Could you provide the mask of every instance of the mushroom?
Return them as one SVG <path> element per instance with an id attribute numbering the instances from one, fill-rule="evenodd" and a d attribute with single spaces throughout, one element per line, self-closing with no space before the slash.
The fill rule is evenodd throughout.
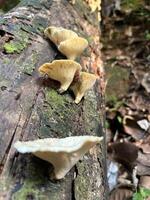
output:
<path id="1" fill-rule="evenodd" d="M 60 42 L 64 41 L 68 39 L 72 39 L 73 38 L 78 37 L 77 33 L 76 33 L 73 31 L 60 27 L 57 27 L 51 26 L 47 28 L 44 31 L 45 36 L 49 38 L 52 42 L 54 42 L 56 46 L 60 44 Z"/>
<path id="2" fill-rule="evenodd" d="M 74 78 L 75 74 L 80 73 L 81 69 L 81 65 L 76 62 L 71 60 L 55 60 L 51 63 L 46 63 L 39 67 L 39 72 L 43 74 L 47 74 L 50 78 L 59 81 L 61 84 L 61 88 L 60 86 L 59 92 L 62 93 L 66 91 L 70 85 Z"/>
<path id="3" fill-rule="evenodd" d="M 58 45 L 58 50 L 68 58 L 68 59 L 75 60 L 77 56 L 79 56 L 84 50 L 88 45 L 88 41 L 85 39 L 81 37 L 74 37 L 76 38 L 66 40 L 60 43 L 59 47 Z"/>
<path id="4" fill-rule="evenodd" d="M 71 137 L 68 137 L 59 139 L 57 138 L 52 138 L 40 139 L 32 141 L 25 142 L 17 141 L 14 145 L 18 152 L 23 153 L 31 153 L 40 158 L 51 163 L 54 167 L 54 177 L 52 178 L 58 179 L 62 179 L 73 166 L 77 163 L 79 159 L 81 159 L 86 152 L 95 145 L 100 142 L 103 138 L 104 137 L 88 136 L 75 136 Z"/>
<path id="5" fill-rule="evenodd" d="M 70 88 L 73 92 L 75 96 L 75 103 L 77 104 L 79 103 L 86 92 L 88 90 L 95 84 L 96 80 L 98 77 L 96 75 L 89 73 L 85 72 L 81 72 L 80 75 L 79 81 L 72 84 Z"/>

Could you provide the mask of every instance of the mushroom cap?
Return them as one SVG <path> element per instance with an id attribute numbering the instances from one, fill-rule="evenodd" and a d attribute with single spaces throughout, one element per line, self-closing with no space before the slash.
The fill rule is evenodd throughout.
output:
<path id="1" fill-rule="evenodd" d="M 61 84 L 62 92 L 66 91 L 70 85 L 73 80 L 74 77 L 76 72 L 81 71 L 81 67 L 80 64 L 74 61 L 70 60 L 55 60 L 51 63 L 46 63 L 39 67 L 39 72 L 43 74 L 47 74 L 50 78 L 59 81 Z"/>
<path id="2" fill-rule="evenodd" d="M 91 143 L 99 143 L 102 139 L 102 137 L 92 136 L 71 136 L 73 137 L 59 138 L 51 138 L 39 139 L 31 141 L 24 142 L 18 141 L 14 144 L 14 147 L 21 153 L 34 153 L 39 151 L 43 152 L 47 151 L 56 152 L 54 153 L 63 152 L 70 153 L 76 151 L 82 147 L 83 145 Z"/>
<path id="3" fill-rule="evenodd" d="M 48 27 L 44 30 L 44 35 L 48 38 L 53 42 L 55 43 L 55 41 L 53 37 L 54 34 L 59 28 L 60 27 L 50 26 Z"/>
<path id="4" fill-rule="evenodd" d="M 59 27 L 51 26 L 47 27 L 44 31 L 44 35 L 47 37 L 52 36 L 50 35 L 54 34 L 54 32 L 55 32 L 59 29 L 61 29 Z"/>
<path id="5" fill-rule="evenodd" d="M 55 43 L 55 45 L 59 45 L 60 43 L 61 42 L 66 41 L 64 40 L 71 39 L 77 37 L 78 37 L 77 33 L 73 32 L 75 31 L 69 30 L 61 27 L 57 27 L 51 26 L 47 28 L 44 31 L 45 36 L 49 38 L 51 41 Z"/>
<path id="6" fill-rule="evenodd" d="M 70 89 L 73 91 L 76 98 L 75 101 L 75 103 L 79 103 L 82 98 L 87 90 L 88 90 L 95 84 L 96 80 L 98 77 L 96 75 L 89 73 L 85 72 L 81 72 L 80 74 L 80 78 L 78 82 L 76 82 L 72 85 L 71 85 Z"/>
<path id="7" fill-rule="evenodd" d="M 58 50 L 63 54 L 69 59 L 75 60 L 75 58 L 81 54 L 85 49 L 88 45 L 88 41 L 85 39 L 81 37 L 74 37 L 76 38 L 66 40 L 60 43 L 59 47 L 58 45 Z"/>
<path id="8" fill-rule="evenodd" d="M 96 144 L 101 142 L 100 141 L 104 138 L 103 137 L 89 136 L 76 136 L 72 137 L 68 137 L 60 139 L 56 138 L 52 138 L 40 139 L 33 141 L 23 142 L 17 141 L 14 145 L 15 148 L 21 153 L 32 153 L 36 156 L 53 164 L 54 168 L 55 177 L 56 179 L 60 179 L 64 177 L 69 170 L 73 167 L 80 158 L 82 158 L 85 153 Z"/>

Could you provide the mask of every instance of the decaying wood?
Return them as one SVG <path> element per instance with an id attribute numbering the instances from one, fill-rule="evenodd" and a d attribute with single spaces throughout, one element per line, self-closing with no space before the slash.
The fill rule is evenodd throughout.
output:
<path id="1" fill-rule="evenodd" d="M 84 1 L 77 0 L 73 6 L 69 1 L 63 0 L 46 0 L 33 0 L 31 1 L 23 0 L 18 6 L 10 12 L 0 17 L 0 114 L 0 171 L 1 175 L 0 180 L 0 199 L 15 199 L 20 200 L 29 199 L 72 200 L 101 200 L 106 199 L 105 162 L 105 147 L 104 142 L 100 145 L 92 149 L 67 175 L 64 180 L 56 181 L 50 181 L 49 178 L 50 169 L 49 164 L 31 155 L 22 155 L 16 152 L 13 146 L 14 142 L 18 140 L 30 140 L 38 138 L 55 137 L 63 137 L 77 135 L 103 135 L 103 102 L 102 98 L 103 78 L 103 72 L 101 66 L 100 56 L 99 33 L 98 28 L 100 24 L 96 20 L 97 13 L 91 13 L 88 7 Z M 100 80 L 93 89 L 89 91 L 82 102 L 78 105 L 73 102 L 74 98 L 69 91 L 62 95 L 57 93 L 58 83 L 45 78 L 40 78 L 37 70 L 40 65 L 55 59 L 64 58 L 57 50 L 53 44 L 44 38 L 42 30 L 49 25 L 61 26 L 76 31 L 79 35 L 88 39 L 90 43 L 89 49 L 84 53 L 79 61 L 83 67 L 84 71 L 90 71 L 100 75 Z"/>

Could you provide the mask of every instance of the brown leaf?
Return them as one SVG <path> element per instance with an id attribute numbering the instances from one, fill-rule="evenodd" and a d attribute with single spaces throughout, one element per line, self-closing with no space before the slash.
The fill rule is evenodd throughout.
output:
<path id="1" fill-rule="evenodd" d="M 143 138 L 145 134 L 145 131 L 142 129 L 140 127 L 136 122 L 134 119 L 132 119 L 126 118 L 124 127 L 124 131 L 128 134 L 131 135 L 134 139 L 139 140 Z"/>
<path id="2" fill-rule="evenodd" d="M 141 163 L 137 163 L 137 174 L 141 176 L 146 175 L 150 175 L 150 167 L 142 165 Z"/>
<path id="3" fill-rule="evenodd" d="M 113 158 L 117 161 L 123 164 L 127 164 L 128 165 L 133 164 L 136 159 L 137 159 L 138 155 L 138 146 L 137 148 L 134 144 L 127 142 L 115 142 L 117 143 L 113 143 L 108 149 L 108 150 L 112 150 Z"/>
<path id="4" fill-rule="evenodd" d="M 146 140 L 143 141 L 139 146 L 143 151 L 145 153 L 150 154 L 150 137 L 149 135 L 146 139 Z"/>
<path id="5" fill-rule="evenodd" d="M 150 188 L 150 176 L 141 176 L 140 179 L 140 183 L 139 183 L 141 187 L 144 187 L 148 189 Z"/>
<path id="6" fill-rule="evenodd" d="M 149 166 L 150 168 L 150 154 L 145 154 L 140 151 L 139 150 L 138 155 L 137 161 L 141 163 L 143 164 L 141 165 Z"/>
<path id="7" fill-rule="evenodd" d="M 137 163 L 136 161 L 137 165 L 137 174 L 140 175 L 150 175 L 150 154 L 145 154 L 139 151 L 138 154 Z"/>
<path id="8" fill-rule="evenodd" d="M 150 74 L 149 73 L 145 73 L 143 79 L 141 83 L 144 88 L 145 88 L 148 93 L 150 93 Z"/>
<path id="9" fill-rule="evenodd" d="M 126 200 L 132 197 L 133 193 L 132 189 L 127 187 L 122 187 L 118 188 L 112 191 L 111 196 L 110 194 L 110 199 L 108 200 Z"/>
<path id="10" fill-rule="evenodd" d="M 135 105 L 138 110 L 146 111 L 146 110 L 150 111 L 150 103 L 149 105 L 150 100 L 150 96 L 143 90 L 135 92 L 132 94 L 132 101 L 134 105 Z"/>

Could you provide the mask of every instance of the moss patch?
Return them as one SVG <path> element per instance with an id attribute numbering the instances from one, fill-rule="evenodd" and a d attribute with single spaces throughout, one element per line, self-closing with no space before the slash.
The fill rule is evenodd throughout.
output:
<path id="1" fill-rule="evenodd" d="M 32 50 L 31 55 L 28 56 L 25 63 L 23 62 L 21 66 L 19 65 L 20 72 L 21 70 L 22 72 L 27 74 L 32 75 L 32 73 L 34 70 L 36 66 L 37 60 L 38 55 L 37 52 L 33 51 Z"/>
<path id="2" fill-rule="evenodd" d="M 15 34 L 17 35 L 15 39 L 7 43 L 5 43 L 3 47 L 5 52 L 9 54 L 18 53 L 20 53 L 23 49 L 27 47 L 28 41 L 29 39 L 28 34 L 23 31 L 19 30 L 18 29 L 18 33 Z"/>
<path id="3" fill-rule="evenodd" d="M 11 54 L 12 53 L 16 53 L 14 52 L 19 53 L 27 46 L 24 44 L 19 42 L 19 41 L 17 42 L 10 42 L 5 44 L 4 47 L 5 52 Z"/>
<path id="4" fill-rule="evenodd" d="M 83 108 L 84 112 L 83 112 L 85 128 L 86 129 L 86 133 L 87 133 L 92 135 L 99 134 L 99 126 L 100 120 L 99 113 L 97 111 L 97 102 L 96 97 L 94 91 L 90 90 L 91 91 L 88 91 L 84 99 L 84 103 Z"/>
<path id="5" fill-rule="evenodd" d="M 47 89 L 46 92 L 46 100 L 45 104 L 43 108 L 38 108 L 38 112 L 40 116 L 41 120 L 41 122 L 40 133 L 41 137 L 49 137 L 53 135 L 56 136 L 58 135 L 63 137 L 68 136 L 69 136 L 76 130 L 72 130 L 73 125 L 71 124 L 75 121 L 73 119 L 78 113 L 79 106 L 76 105 L 73 101 L 69 94 L 64 94 L 60 95 L 56 90 L 52 89 Z M 46 105 L 46 109 L 45 107 Z"/>
<path id="6" fill-rule="evenodd" d="M 18 183 L 14 184 L 15 187 L 12 192 L 12 200 L 25 200 L 30 199 L 43 200 L 47 200 L 51 199 L 52 200 L 56 200 L 60 199 L 61 194 L 65 188 L 67 184 L 67 180 L 66 179 L 59 181 L 50 181 L 49 176 L 49 174 L 50 164 L 44 161 L 33 156 L 26 156 L 26 163 L 22 162 L 18 172 L 21 176 L 22 172 L 23 176 L 19 182 L 19 186 Z M 23 172 L 22 171 L 19 170 L 23 170 Z"/>
<path id="7" fill-rule="evenodd" d="M 88 199 L 88 194 L 87 190 L 89 185 L 90 180 L 88 179 L 91 177 L 85 176 L 83 175 L 86 174 L 86 170 L 85 163 L 82 162 L 77 164 L 79 174 L 77 178 L 75 180 L 75 186 L 76 184 L 75 191 L 75 199 L 78 200 L 83 200 Z"/>

